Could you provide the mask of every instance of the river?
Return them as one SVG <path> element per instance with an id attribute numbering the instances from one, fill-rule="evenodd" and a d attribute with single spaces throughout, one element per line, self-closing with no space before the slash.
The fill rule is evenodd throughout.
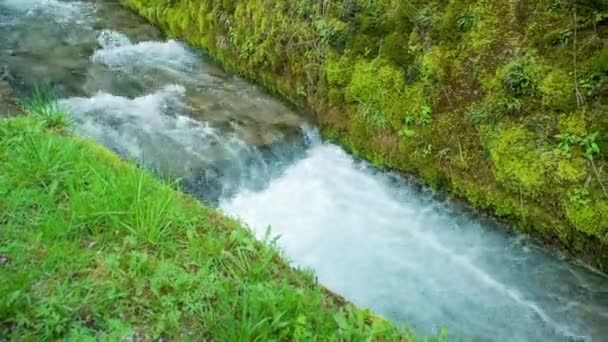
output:
<path id="1" fill-rule="evenodd" d="M 420 334 L 436 334 L 445 326 L 453 338 L 469 341 L 608 341 L 608 278 L 579 265 L 576 261 L 538 245 L 504 225 L 478 215 L 419 184 L 416 180 L 381 170 L 348 155 L 339 146 L 321 140 L 312 121 L 241 78 L 223 70 L 200 53 L 178 41 L 166 39 L 157 29 L 111 1 L 0 0 L 0 81 L 8 82 L 15 93 L 27 97 L 38 87 L 50 88 L 75 118 L 74 132 L 96 141 L 168 179 L 179 178 L 184 189 L 206 203 L 218 207 L 248 224 L 261 239 L 269 227 L 287 259 L 295 266 L 313 269 L 320 283 L 362 307 L 369 308 L 400 324 L 405 322 Z"/>

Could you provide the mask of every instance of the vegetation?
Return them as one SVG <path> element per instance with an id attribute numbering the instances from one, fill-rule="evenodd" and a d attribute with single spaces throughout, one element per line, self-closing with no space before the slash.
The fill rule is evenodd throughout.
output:
<path id="1" fill-rule="evenodd" d="M 427 183 L 468 199 L 476 207 L 510 219 L 523 231 L 559 243 L 602 269 L 608 267 L 608 191 L 608 122 L 606 96 L 608 89 L 608 7 L 603 0 L 500 0 L 494 1 L 440 0 L 342 0 L 336 1 L 272 0 L 237 1 L 233 0 L 120 0 L 170 33 L 202 48 L 226 65 L 298 104 L 315 111 L 325 136 L 341 143 L 352 152 L 379 165 L 417 174 Z M 585 201 L 571 201 L 572 193 L 585 188 Z"/>
<path id="2" fill-rule="evenodd" d="M 62 339 L 74 341 L 101 340 L 210 340 L 233 341 L 278 340 L 417 340 L 406 330 L 398 330 L 391 324 L 365 310 L 358 309 L 320 287 L 310 273 L 290 268 L 281 258 L 271 241 L 257 243 L 250 231 L 215 210 L 207 208 L 141 169 L 121 161 L 115 155 L 94 143 L 71 136 L 65 127 L 69 121 L 59 107 L 35 101 L 25 108 L 31 115 L 10 119 L 0 119 L 0 271 L 0 340 L 49 340 Z"/>

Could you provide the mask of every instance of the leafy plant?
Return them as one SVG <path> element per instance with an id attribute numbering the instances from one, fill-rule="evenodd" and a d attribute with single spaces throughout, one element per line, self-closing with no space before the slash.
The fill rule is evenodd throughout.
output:
<path id="1" fill-rule="evenodd" d="M 408 125 L 414 124 L 416 120 L 415 121 L 415 117 L 408 112 L 404 117 L 404 123 Z"/>
<path id="2" fill-rule="evenodd" d="M 592 160 L 595 155 L 600 153 L 600 148 L 596 142 L 596 138 L 600 132 L 596 132 L 592 134 L 586 134 L 579 137 L 579 143 L 583 151 L 585 158 Z"/>
<path id="3" fill-rule="evenodd" d="M 313 24 L 317 32 L 317 35 L 322 39 L 327 39 L 331 36 L 332 32 L 331 28 L 324 19 L 318 19 L 313 22 Z"/>
<path id="4" fill-rule="evenodd" d="M 535 94 L 537 87 L 533 69 L 534 60 L 530 58 L 520 58 L 513 61 L 508 65 L 506 67 L 502 75 L 502 79 L 501 80 L 504 88 L 509 94 L 515 97 L 529 96 Z"/>
<path id="5" fill-rule="evenodd" d="M 467 121 L 474 125 L 484 124 L 492 119 L 491 114 L 492 111 L 490 106 L 484 103 L 475 103 L 468 109 L 467 114 Z"/>
<path id="6" fill-rule="evenodd" d="M 351 80 L 345 91 L 346 99 L 356 103 L 359 113 L 377 127 L 383 127 L 389 124 L 388 118 L 392 116 L 397 105 L 396 104 L 400 101 L 404 86 L 404 79 L 403 72 L 391 65 L 384 59 L 379 58 L 370 62 L 362 59 L 357 62 L 354 68 Z"/>
<path id="7" fill-rule="evenodd" d="M 432 111 L 430 106 L 426 105 L 423 105 L 418 122 L 420 125 L 424 126 L 428 126 L 431 122 L 431 115 Z"/>
<path id="8" fill-rule="evenodd" d="M 451 148 L 446 148 L 442 149 L 436 153 L 435 158 L 439 160 L 448 160 L 450 157 Z"/>
<path id="9" fill-rule="evenodd" d="M 228 30 L 229 34 L 229 41 L 230 41 L 232 45 L 236 46 L 238 43 L 238 34 L 236 30 L 233 26 L 230 26 Z"/>
<path id="10" fill-rule="evenodd" d="M 425 30 L 430 30 L 434 28 L 437 24 L 439 22 L 440 18 L 437 12 L 433 7 L 432 4 L 429 4 L 421 10 L 419 10 L 413 18 L 413 21 L 415 25 Z"/>
<path id="11" fill-rule="evenodd" d="M 590 202 L 590 194 L 587 186 L 581 186 L 583 187 L 578 187 L 571 190 L 567 193 L 567 194 L 569 201 L 581 206 L 587 206 Z"/>
<path id="12" fill-rule="evenodd" d="M 559 140 L 557 149 L 562 154 L 569 157 L 574 146 L 577 144 L 582 148 L 582 152 L 586 159 L 592 160 L 594 156 L 600 153 L 600 148 L 596 141 L 599 132 L 596 132 L 592 134 L 586 134 L 578 135 L 570 133 L 566 133 L 555 135 L 555 137 Z"/>
<path id="13" fill-rule="evenodd" d="M 569 133 L 565 133 L 563 134 L 559 134 L 555 136 L 559 140 L 558 145 L 558 150 L 563 154 L 567 156 L 571 155 L 572 146 L 577 142 L 578 138 L 575 134 Z"/>
<path id="14" fill-rule="evenodd" d="M 399 136 L 403 138 L 412 138 L 416 136 L 416 132 L 406 126 L 399 131 Z"/>
<path id="15" fill-rule="evenodd" d="M 253 55 L 255 51 L 255 45 L 252 40 L 248 40 L 242 49 L 240 56 L 240 58 L 246 59 Z"/>
<path id="16" fill-rule="evenodd" d="M 432 144 L 427 144 L 424 149 L 423 151 L 423 155 L 426 157 L 431 155 L 433 150 Z"/>
<path id="17" fill-rule="evenodd" d="M 514 114 L 520 112 L 523 106 L 523 104 L 521 100 L 517 98 L 513 97 L 508 97 L 504 99 L 503 98 L 503 103 L 505 112 L 510 114 Z"/>
<path id="18" fill-rule="evenodd" d="M 388 126 L 389 122 L 384 116 L 384 115 L 381 111 L 375 110 L 370 106 L 362 102 L 359 107 L 361 113 L 366 120 L 371 123 L 374 127 L 379 128 L 383 128 Z"/>
<path id="19" fill-rule="evenodd" d="M 301 86 L 303 85 L 299 86 L 297 90 L 297 94 L 302 97 L 306 97 L 307 95 L 306 89 L 305 86 Z"/>

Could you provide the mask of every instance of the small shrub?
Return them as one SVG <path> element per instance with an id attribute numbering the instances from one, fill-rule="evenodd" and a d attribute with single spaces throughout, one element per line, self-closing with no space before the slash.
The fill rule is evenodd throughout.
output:
<path id="1" fill-rule="evenodd" d="M 503 87 L 508 94 L 514 97 L 522 97 L 535 95 L 538 89 L 538 71 L 533 58 L 519 58 L 514 60 L 499 71 Z"/>
<path id="2" fill-rule="evenodd" d="M 457 26 L 460 31 L 468 31 L 474 27 L 476 23 L 476 19 L 474 11 L 470 8 L 466 10 L 457 18 Z"/>
<path id="3" fill-rule="evenodd" d="M 437 10 L 436 11 L 430 3 L 417 13 L 413 18 L 414 24 L 420 28 L 425 31 L 429 31 L 436 27 L 436 25 L 440 22 L 440 18 Z"/>

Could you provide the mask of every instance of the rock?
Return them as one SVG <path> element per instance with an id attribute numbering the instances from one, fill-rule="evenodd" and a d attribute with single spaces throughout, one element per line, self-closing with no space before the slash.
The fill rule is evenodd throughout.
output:
<path id="1" fill-rule="evenodd" d="M 0 116 L 8 116 L 15 115 L 20 113 L 19 107 L 17 106 L 13 92 L 9 84 L 4 80 L 0 79 Z"/>

